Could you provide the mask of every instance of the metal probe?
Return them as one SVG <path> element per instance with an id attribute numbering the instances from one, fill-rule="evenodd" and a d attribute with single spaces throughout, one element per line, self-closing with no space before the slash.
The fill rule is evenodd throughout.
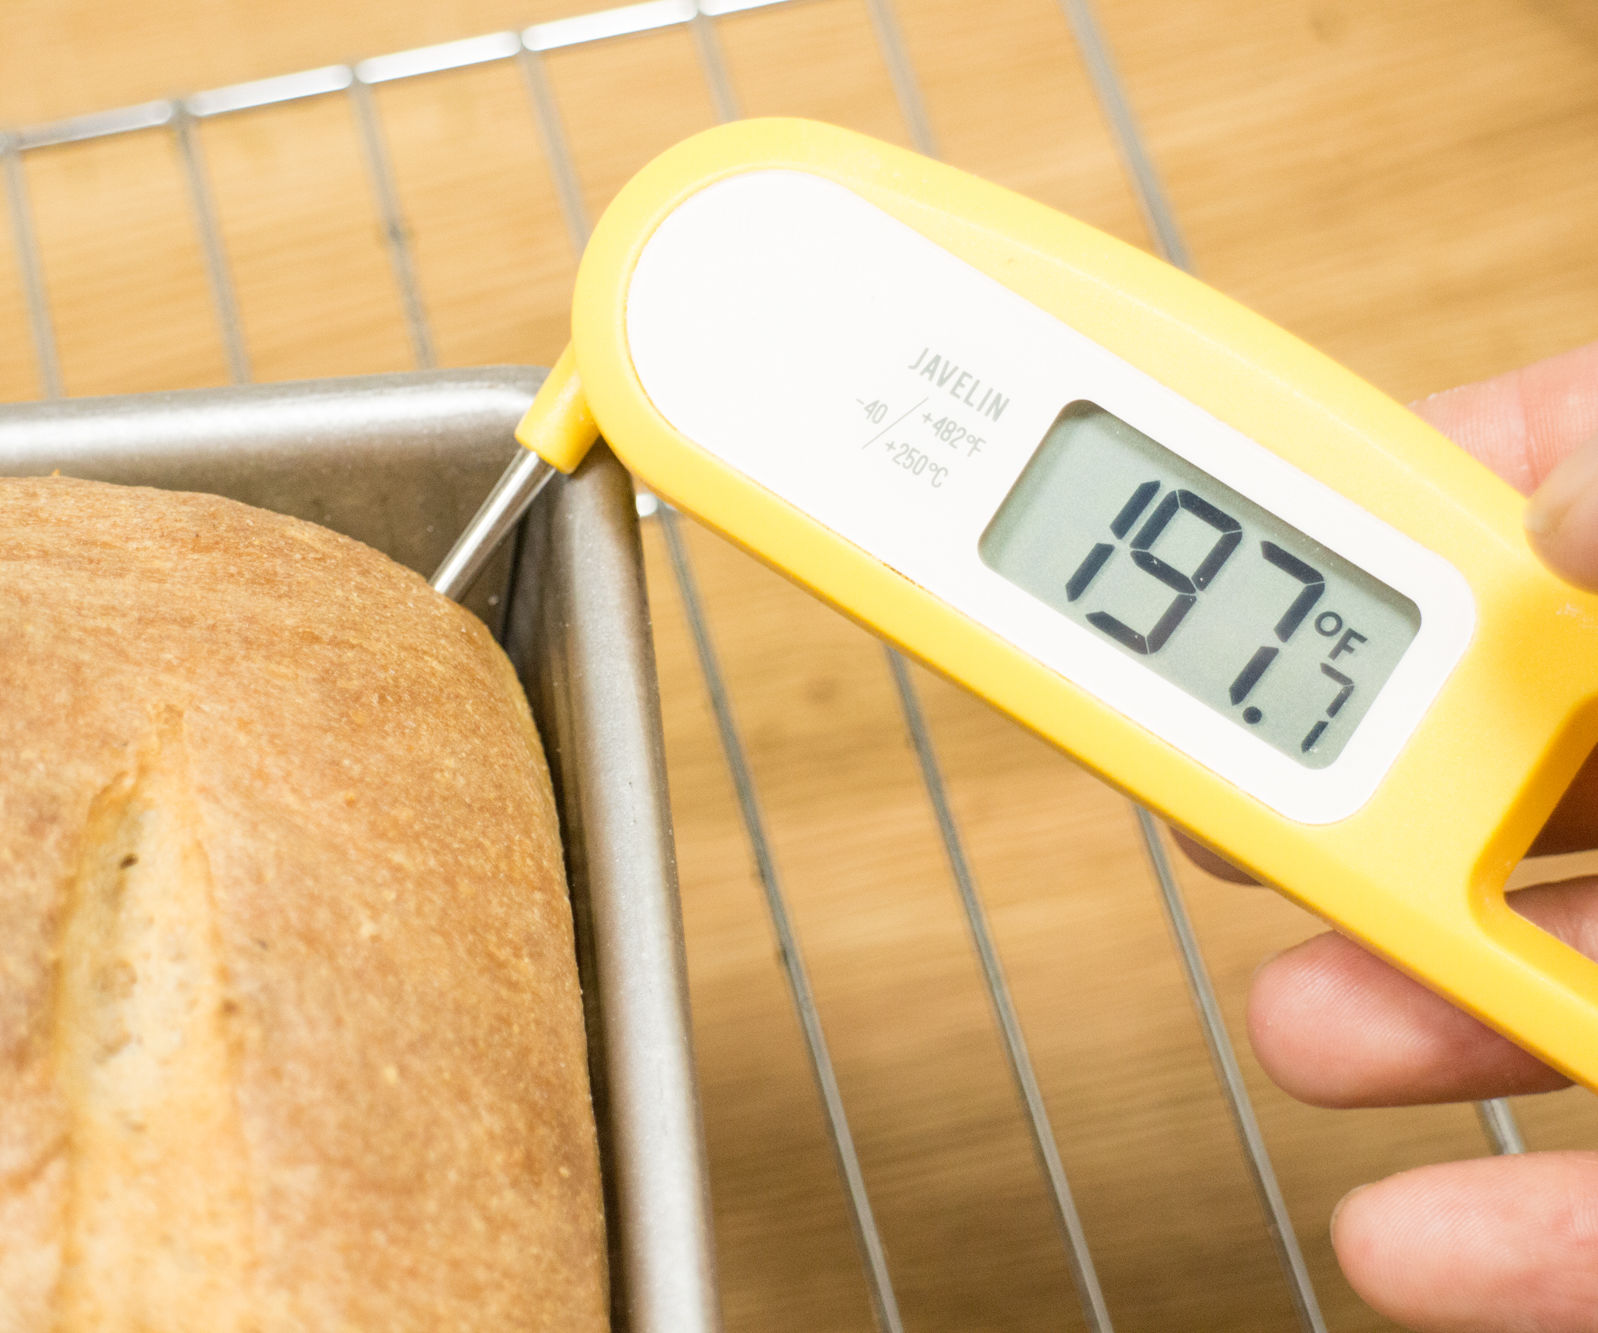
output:
<path id="1" fill-rule="evenodd" d="M 550 479 L 557 474 L 557 469 L 530 449 L 521 448 L 429 581 L 433 588 L 453 600 L 460 600 L 505 538 L 514 528 Z"/>
<path id="2" fill-rule="evenodd" d="M 573 470 L 599 438 L 599 430 L 583 396 L 572 348 L 568 345 L 550 370 L 514 434 L 523 446 L 432 577 L 432 588 L 458 601 L 555 472 Z"/>

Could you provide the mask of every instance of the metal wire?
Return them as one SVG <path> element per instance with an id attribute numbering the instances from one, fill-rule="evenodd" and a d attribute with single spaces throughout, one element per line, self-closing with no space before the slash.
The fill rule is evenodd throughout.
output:
<path id="1" fill-rule="evenodd" d="M 1325 1333 L 1324 1318 L 1264 1140 L 1183 899 L 1155 820 L 1144 808 L 1133 807 L 1184 972 L 1233 1122 L 1245 1150 L 1249 1173 L 1264 1208 L 1266 1222 L 1300 1325 L 1310 1333 Z M 1116 139 L 1158 250 L 1171 264 L 1190 270 L 1190 256 L 1104 41 L 1090 0 L 1061 0 L 1098 100 Z"/>
<path id="2" fill-rule="evenodd" d="M 1004 1047 L 1025 1109 L 1034 1146 L 1048 1187 L 1055 1216 L 1067 1243 L 1068 1257 L 1087 1325 L 1095 1333 L 1111 1333 L 1111 1321 L 1030 1058 L 951 809 L 917 694 L 901 657 L 889 647 L 887 658 L 930 800 L 995 1011 Z M 899 103 L 917 148 L 931 156 L 934 151 L 930 125 L 895 19 L 885 0 L 871 0 L 873 29 L 884 55 Z M 720 119 L 736 119 L 741 114 L 719 44 L 707 20 L 695 30 L 700 57 Z M 820 1024 L 811 1002 L 795 988 L 802 1022 Z M 847 1134 L 847 1122 L 840 1103 L 836 1128 Z M 686 569 L 686 551 L 680 552 Z"/>
<path id="3" fill-rule="evenodd" d="M 670 506 L 660 505 L 657 512 L 715 719 L 779 945 L 779 952 L 822 1100 L 835 1157 L 849 1203 L 852 1224 L 865 1268 L 877 1325 L 886 1333 L 896 1333 L 903 1328 L 884 1250 L 806 970 L 799 949 L 760 814 L 752 775 L 711 639 L 689 556 Z M 713 24 L 701 13 L 693 28 L 697 52 L 720 120 L 739 119 L 739 105 Z"/>
<path id="4" fill-rule="evenodd" d="M 22 130 L 16 136 L 18 148 L 28 150 L 107 138 L 167 126 L 176 112 L 177 103 L 169 98 L 85 115 Z"/>
<path id="5" fill-rule="evenodd" d="M 458 40 L 362 60 L 354 68 L 355 81 L 370 86 L 387 82 L 411 79 L 431 74 L 461 69 L 513 58 L 521 48 L 521 41 L 517 33 L 505 31 Z"/>
<path id="6" fill-rule="evenodd" d="M 888 658 L 926 785 L 999 1022 L 1003 1042 L 1026 1110 L 1036 1152 L 1049 1187 L 1056 1218 L 1067 1241 L 1068 1255 L 1086 1319 L 1093 1333 L 1111 1333 L 1109 1314 L 1063 1168 L 1032 1065 L 953 818 L 919 702 L 901 658 L 890 648 Z M 873 29 L 883 51 L 898 100 L 918 149 L 932 153 L 930 125 L 891 11 L 884 0 L 871 0 Z M 716 34 L 702 10 L 693 33 L 719 120 L 734 120 L 741 114 Z M 852 1157 L 846 1116 L 840 1101 L 828 1120 L 840 1158 Z M 807 1034 L 812 1024 L 820 1040 L 820 1023 L 807 988 L 794 987 L 795 1002 Z M 673 558 L 680 585 L 688 568 L 686 550 L 674 539 Z M 889 1277 L 885 1270 L 869 1274 L 892 1297 Z M 860 1215 L 869 1220 L 869 1203 L 861 1181 Z M 764 839 L 745 811 L 751 840 Z M 675 516 L 662 512 L 672 534 L 676 533 Z M 693 625 L 697 642 L 704 625 Z M 879 1321 L 884 1316 L 879 1297 Z"/>
<path id="7" fill-rule="evenodd" d="M 0 139 L 0 158 L 3 162 L 11 230 L 20 272 L 31 337 L 34 347 L 41 391 L 45 398 L 59 398 L 63 391 L 57 347 L 28 194 L 19 137 L 7 135 Z"/>
<path id="8" fill-rule="evenodd" d="M 1495 1153 L 1499 1155 L 1513 1155 L 1527 1152 L 1527 1146 L 1521 1130 L 1508 1100 L 1501 1098 L 1476 1102 L 1476 1110 L 1483 1129 Z"/>
<path id="9" fill-rule="evenodd" d="M 524 44 L 520 53 L 519 64 L 530 100 L 545 156 L 555 186 L 568 236 L 579 253 L 592 226 L 570 154 L 559 108 L 549 84 L 542 54 L 532 45 Z"/>
<path id="10" fill-rule="evenodd" d="M 1025 1039 L 968 861 L 917 694 L 902 656 L 889 647 L 885 652 L 921 772 L 1000 1029 L 1002 1043 L 1028 1119 L 1034 1150 L 1049 1188 L 1056 1221 L 1066 1240 L 1068 1258 L 1088 1328 L 1095 1333 L 1111 1333 L 1112 1323 L 1078 1211 L 1072 1195 Z"/>
<path id="11" fill-rule="evenodd" d="M 1191 258 L 1167 196 L 1110 55 L 1091 0 L 1059 0 L 1075 39 L 1078 51 L 1133 184 L 1136 197 L 1158 252 L 1175 266 L 1192 272 Z"/>
<path id="12" fill-rule="evenodd" d="M 172 124 L 198 229 L 208 282 L 230 379 L 235 384 L 248 383 L 251 373 L 238 306 L 226 255 L 218 217 L 192 113 L 181 107 Z"/>
<path id="13" fill-rule="evenodd" d="M 858 1243 L 864 1256 L 878 1326 L 887 1333 L 902 1333 L 903 1327 L 886 1261 L 811 988 L 777 874 L 745 750 L 735 722 L 730 699 L 709 634 L 707 620 L 673 510 L 663 505 L 658 515 L 717 726 L 777 938 L 780 957 L 788 981 L 826 1113 L 836 1159 L 846 1187 Z"/>
<path id="14" fill-rule="evenodd" d="M 381 216 L 392 269 L 400 295 L 415 364 L 424 370 L 437 365 L 433 340 L 420 291 L 408 227 L 405 221 L 394 172 L 369 84 L 356 69 L 356 77 L 348 84 L 375 199 Z M 436 64 L 432 70 L 450 67 Z"/>
<path id="15" fill-rule="evenodd" d="M 1073 1279 L 1088 1328 L 1094 1333 L 1112 1333 L 1112 1323 L 1090 1248 L 1059 1152 L 1058 1144 L 976 886 L 914 683 L 900 653 L 888 646 L 886 656 L 921 773 L 999 1027 L 1001 1040 L 1026 1116 L 1029 1134 L 1049 1191 L 1051 1207 L 1065 1243 Z M 900 110 L 915 148 L 930 158 L 940 155 L 907 47 L 889 0 L 870 0 L 869 8 L 874 34 L 882 51 Z"/>
<path id="16" fill-rule="evenodd" d="M 901 29 L 889 0 L 868 0 L 867 7 L 875 38 L 883 55 L 898 107 L 910 134 L 912 145 L 920 152 L 929 157 L 939 156 L 927 111 Z"/>
<path id="17" fill-rule="evenodd" d="M 354 79 L 354 70 L 347 65 L 333 65 L 271 78 L 258 80 L 194 94 L 186 100 L 186 110 L 198 120 L 264 108 L 345 91 Z"/>
<path id="18" fill-rule="evenodd" d="M 1300 1324 L 1313 1333 L 1325 1333 L 1326 1326 L 1291 1220 L 1264 1142 L 1229 1034 L 1156 821 L 1145 808 L 1133 807 L 1183 966 L 1188 987 L 1200 1016 L 1203 1033 L 1235 1126 L 1244 1148 L 1251 1179 L 1265 1209 L 1267 1227 L 1288 1281 L 1289 1290 Z"/>
<path id="19" fill-rule="evenodd" d="M 719 37 L 716 32 L 714 22 L 704 11 L 702 6 L 696 4 L 694 17 L 690 20 L 690 29 L 701 65 L 705 71 L 710 88 L 717 120 L 723 123 L 738 119 L 742 116 L 726 65 Z"/>
<path id="20" fill-rule="evenodd" d="M 546 51 L 572 46 L 588 45 L 618 37 L 629 36 L 687 23 L 697 10 L 692 0 L 646 0 L 646 2 L 579 14 L 538 24 L 526 30 L 523 38 L 532 49 Z"/>

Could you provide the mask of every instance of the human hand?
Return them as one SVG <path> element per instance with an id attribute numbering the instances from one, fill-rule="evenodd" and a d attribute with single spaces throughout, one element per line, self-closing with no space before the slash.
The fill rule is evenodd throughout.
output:
<path id="1" fill-rule="evenodd" d="M 1546 1153 L 1430 1165 L 1360 1188 L 1342 1200 L 1332 1222 L 1333 1244 L 1351 1285 L 1377 1310 L 1423 1333 L 1598 1331 L 1598 1153 Z M 1346 938 L 1328 932 L 1267 962 L 1256 976 L 1249 1005 L 1250 1036 L 1263 1067 L 1288 1092 L 1316 1105 L 1349 1107 L 1476 1099 L 1555 1089 L 1566 1079 Z M 1598 343 L 1491 381 L 1450 391 L 1418 404 L 1416 410 L 1524 492 L 1538 488 L 1526 522 L 1535 549 L 1554 570 L 1575 584 L 1598 590 Z M 1524 890 L 1514 896 L 1517 910 L 1588 955 L 1598 957 L 1598 877 Z M 1539 852 L 1598 847 L 1598 763 L 1590 761 L 1539 839 Z"/>

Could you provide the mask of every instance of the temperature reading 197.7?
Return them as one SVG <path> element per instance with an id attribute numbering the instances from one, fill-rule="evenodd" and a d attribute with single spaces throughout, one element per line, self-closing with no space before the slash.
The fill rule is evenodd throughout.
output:
<path id="1" fill-rule="evenodd" d="M 1168 490 L 1132 538 L 1127 551 L 1134 566 L 1173 592 L 1171 600 L 1147 633 L 1137 630 L 1105 608 L 1088 613 L 1086 621 L 1137 655 L 1159 653 L 1243 542 L 1242 525 L 1232 516 L 1188 489 Z M 1231 705 L 1242 706 L 1324 595 L 1326 584 L 1323 573 L 1269 539 L 1258 541 L 1258 556 L 1293 581 L 1295 591 L 1273 627 L 1276 643 L 1262 644 L 1249 655 L 1227 690 Z M 1214 540 L 1195 568 L 1184 572 L 1155 553 L 1154 549 L 1177 516 L 1185 512 L 1214 531 Z M 1337 687 L 1322 718 L 1316 720 L 1299 744 L 1306 753 L 1317 743 L 1355 690 L 1355 681 L 1325 661 L 1319 668 Z M 1074 602 L 1086 593 L 1119 549 L 1117 542 L 1099 541 L 1065 583 L 1066 600 Z M 1124 540 L 1162 491 L 1159 480 L 1146 480 L 1134 489 L 1109 526 L 1112 537 Z M 1333 660 L 1367 638 L 1354 629 L 1344 629 L 1341 615 L 1326 610 L 1315 618 L 1316 632 L 1339 637 L 1327 656 Z M 1264 720 L 1260 707 L 1244 706 L 1241 718 L 1251 726 Z"/>
<path id="2" fill-rule="evenodd" d="M 1334 762 L 1419 628 L 1415 605 L 1353 564 L 1134 428 L 1089 402 L 1064 410 L 991 522 L 981 541 L 981 556 L 992 568 L 1189 694 L 1309 768 Z"/>

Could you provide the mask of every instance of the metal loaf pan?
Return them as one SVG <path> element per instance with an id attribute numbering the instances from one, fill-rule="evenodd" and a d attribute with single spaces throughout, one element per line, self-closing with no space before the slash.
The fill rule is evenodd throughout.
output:
<path id="1" fill-rule="evenodd" d="M 653 659 L 632 487 L 615 459 L 598 449 L 575 476 L 545 492 L 518 552 L 501 554 L 466 602 L 498 630 L 534 704 L 555 782 L 575 915 L 605 1180 L 614 1327 L 632 1333 L 708 1333 L 718 1327 L 703 1150 L 692 1064 L 682 940 Z M 491 368 L 0 406 L 0 475 L 63 474 L 122 483 L 211 492 L 318 522 L 375 546 L 426 576 L 431 573 L 517 447 L 511 434 L 544 373 L 522 368 Z"/>

